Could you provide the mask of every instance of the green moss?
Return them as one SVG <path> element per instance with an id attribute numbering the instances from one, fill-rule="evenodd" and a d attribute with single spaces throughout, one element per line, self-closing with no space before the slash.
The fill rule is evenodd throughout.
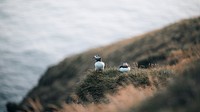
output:
<path id="1" fill-rule="evenodd" d="M 76 89 L 76 93 L 79 97 L 81 101 L 86 102 L 100 102 L 100 98 L 105 98 L 104 93 L 108 92 L 112 92 L 116 91 L 116 79 L 115 79 L 118 74 L 119 76 L 119 72 L 118 71 L 113 69 L 109 69 L 101 73 L 95 72 L 94 71 L 90 72 L 83 82 L 82 81 Z"/>

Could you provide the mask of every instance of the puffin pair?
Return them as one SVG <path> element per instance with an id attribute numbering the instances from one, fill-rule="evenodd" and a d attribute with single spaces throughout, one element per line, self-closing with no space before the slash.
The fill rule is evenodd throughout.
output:
<path id="1" fill-rule="evenodd" d="M 94 57 L 96 62 L 95 62 L 94 66 L 95 64 L 95 71 L 100 71 L 100 72 L 104 70 L 105 64 L 106 63 L 102 62 L 102 60 L 100 56 L 99 55 L 95 55 Z M 130 65 L 129 67 L 128 63 L 124 63 L 119 67 L 119 71 L 123 73 L 126 72 L 130 71 Z"/>

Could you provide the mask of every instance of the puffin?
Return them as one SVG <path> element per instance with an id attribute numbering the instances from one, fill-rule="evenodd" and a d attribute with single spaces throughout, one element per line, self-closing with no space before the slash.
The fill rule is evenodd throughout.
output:
<path id="1" fill-rule="evenodd" d="M 96 62 L 95 62 L 94 66 L 95 64 L 95 71 L 100 72 L 98 71 L 103 71 L 105 66 L 105 65 L 104 61 L 103 63 L 101 57 L 99 55 L 95 55 L 94 57 Z"/>
<path id="2" fill-rule="evenodd" d="M 119 71 L 123 73 L 125 72 L 129 72 L 131 68 L 130 67 L 128 64 L 129 63 L 124 63 L 119 67 Z"/>

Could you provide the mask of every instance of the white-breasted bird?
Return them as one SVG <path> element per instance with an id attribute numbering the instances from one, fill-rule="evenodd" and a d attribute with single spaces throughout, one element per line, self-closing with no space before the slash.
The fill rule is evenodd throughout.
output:
<path id="1" fill-rule="evenodd" d="M 130 67 L 128 64 L 129 63 L 124 63 L 119 67 L 119 71 L 123 73 L 126 72 L 130 71 L 131 68 Z"/>
<path id="2" fill-rule="evenodd" d="M 95 64 L 95 71 L 103 71 L 105 66 L 105 65 L 104 61 L 103 63 L 101 57 L 99 55 L 95 55 L 94 57 L 96 62 L 95 62 L 94 66 Z"/>

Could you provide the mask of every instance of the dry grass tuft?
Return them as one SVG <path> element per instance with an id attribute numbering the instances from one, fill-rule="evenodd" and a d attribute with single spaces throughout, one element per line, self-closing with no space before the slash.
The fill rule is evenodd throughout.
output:
<path id="1" fill-rule="evenodd" d="M 147 88 L 137 88 L 131 85 L 129 85 L 124 88 L 121 88 L 116 94 L 112 95 L 108 94 L 106 95 L 110 102 L 108 103 L 102 103 L 98 104 L 92 103 L 87 105 L 77 104 L 65 104 L 64 103 L 62 111 L 61 109 L 60 112 L 121 112 L 125 111 L 134 105 L 138 105 L 139 104 L 148 97 L 152 96 L 155 91 L 156 90 L 149 87 Z"/>

